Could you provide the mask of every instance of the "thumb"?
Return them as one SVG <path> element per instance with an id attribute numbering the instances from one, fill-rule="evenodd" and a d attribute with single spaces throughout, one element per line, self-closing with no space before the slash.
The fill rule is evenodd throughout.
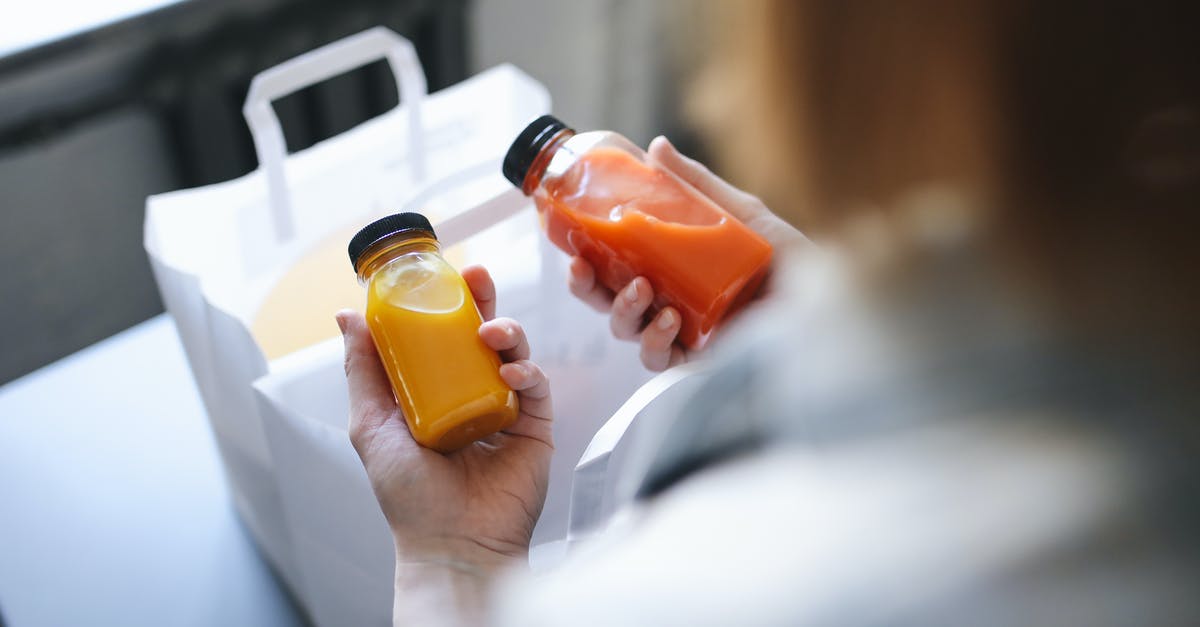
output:
<path id="1" fill-rule="evenodd" d="M 649 144 L 648 153 L 652 160 L 672 172 L 744 223 L 748 222 L 765 214 L 773 215 L 758 198 L 734 186 L 715 174 L 702 163 L 684 155 L 665 137 L 659 135 Z"/>
<path id="2" fill-rule="evenodd" d="M 678 176 L 744 224 L 776 246 L 807 244 L 808 240 L 798 230 L 769 210 L 759 198 L 732 185 L 712 172 L 703 164 L 680 153 L 671 142 L 662 136 L 658 136 L 649 144 L 648 153 L 651 160 Z"/>
<path id="3" fill-rule="evenodd" d="M 345 371 L 347 379 L 349 396 L 349 434 L 352 442 L 361 455 L 387 420 L 397 414 L 397 407 L 389 382 L 363 315 L 351 310 L 342 310 L 336 316 L 337 326 L 342 330 L 345 347 Z"/>

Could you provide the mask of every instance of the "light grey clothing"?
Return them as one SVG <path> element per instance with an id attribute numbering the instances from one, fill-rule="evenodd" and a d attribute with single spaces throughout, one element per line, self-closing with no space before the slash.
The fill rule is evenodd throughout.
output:
<path id="1" fill-rule="evenodd" d="M 1070 333 L 1044 323 L 1005 297 L 986 264 L 957 248 L 925 260 L 917 282 L 872 286 L 833 254 L 802 259 L 770 305 L 748 313 L 713 358 L 719 363 L 698 393 L 655 416 L 630 484 L 639 494 L 639 502 L 553 573 L 514 578 L 496 594 L 500 625 L 1200 625 L 1200 474 L 1197 470 L 1198 373 L 1116 341 L 1072 342 Z"/>

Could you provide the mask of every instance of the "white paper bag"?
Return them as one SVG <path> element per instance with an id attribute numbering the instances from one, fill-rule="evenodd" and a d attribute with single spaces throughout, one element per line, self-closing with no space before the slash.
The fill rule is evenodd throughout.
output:
<path id="1" fill-rule="evenodd" d="M 647 425 L 649 421 L 673 417 L 673 413 L 704 384 L 709 368 L 705 362 L 698 361 L 680 365 L 665 371 L 646 382 L 597 430 L 574 469 L 566 544 L 573 545 L 603 531 L 618 512 L 633 502 L 643 460 L 631 460 L 631 454 L 646 436 L 645 432 L 659 425 Z"/>
<path id="2" fill-rule="evenodd" d="M 605 320 L 567 294 L 564 257 L 539 236 L 531 204 L 500 176 L 500 161 L 510 142 L 529 120 L 549 110 L 549 99 L 543 87 L 511 66 L 498 67 L 428 97 L 412 44 L 384 29 L 374 29 L 294 59 L 255 78 L 245 109 L 261 164 L 260 170 L 226 183 L 149 198 L 144 240 L 166 308 L 173 316 L 211 422 L 238 510 L 261 548 L 318 626 L 390 624 L 393 549 L 383 519 L 346 434 L 346 390 L 338 341 L 325 342 L 269 362 L 250 332 L 251 321 L 270 288 L 296 260 L 329 234 L 394 211 L 426 209 L 444 242 L 462 241 L 462 257 L 487 264 L 497 281 L 499 314 L 516 316 L 526 326 L 536 358 L 550 374 L 556 398 L 555 450 L 548 502 L 535 534 L 535 544 L 565 538 L 572 468 L 598 426 L 649 376 L 637 364 L 636 346 L 610 340 Z M 291 92 L 381 58 L 389 60 L 403 103 L 391 112 L 290 157 L 269 102 Z"/>

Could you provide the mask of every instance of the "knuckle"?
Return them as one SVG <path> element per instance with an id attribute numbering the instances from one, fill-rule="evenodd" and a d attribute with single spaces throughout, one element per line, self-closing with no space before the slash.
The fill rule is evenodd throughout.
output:
<path id="1" fill-rule="evenodd" d="M 390 418 L 385 412 L 378 410 L 365 410 L 352 415 L 348 429 L 349 440 L 361 456 L 368 450 L 375 436 L 380 425 Z"/>
<path id="2" fill-rule="evenodd" d="M 349 439 L 356 450 L 360 455 L 363 453 L 368 437 L 368 431 L 363 425 L 363 421 L 359 420 L 352 420 L 348 430 Z"/>

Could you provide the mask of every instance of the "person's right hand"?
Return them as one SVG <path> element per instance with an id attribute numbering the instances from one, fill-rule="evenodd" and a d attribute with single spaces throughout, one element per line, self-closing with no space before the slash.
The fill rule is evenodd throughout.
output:
<path id="1" fill-rule="evenodd" d="M 395 624 L 441 625 L 482 623 L 488 595 L 497 573 L 508 565 L 526 563 L 529 543 L 546 495 L 553 444 L 552 407 L 549 382 L 541 368 L 530 359 L 530 347 L 523 328 L 513 319 L 495 318 L 496 290 L 488 271 L 474 265 L 461 271 L 484 321 L 478 332 L 480 341 L 500 356 L 499 376 L 519 396 L 519 417 L 507 428 L 448 454 L 422 447 L 412 437 L 362 313 L 342 310 L 336 316 L 345 340 L 345 361 L 350 412 L 348 428 L 350 442 L 358 453 L 393 536 L 397 558 Z"/>
<path id="2" fill-rule="evenodd" d="M 674 307 L 665 307 L 647 324 L 643 319 L 654 298 L 653 288 L 645 277 L 637 277 L 616 294 L 596 281 L 594 269 L 584 258 L 576 256 L 570 261 L 569 286 L 572 293 L 599 311 L 611 312 L 610 325 L 613 335 L 619 339 L 637 341 L 641 344 L 641 361 L 649 370 L 660 371 L 688 360 L 688 352 L 676 342 L 681 320 L 679 312 Z M 776 249 L 776 260 L 781 250 L 808 240 L 799 231 L 773 213 L 756 197 L 735 187 L 714 174 L 704 165 L 682 154 L 664 137 L 659 136 L 650 143 L 648 153 L 652 161 L 677 175 L 767 240 Z"/>

